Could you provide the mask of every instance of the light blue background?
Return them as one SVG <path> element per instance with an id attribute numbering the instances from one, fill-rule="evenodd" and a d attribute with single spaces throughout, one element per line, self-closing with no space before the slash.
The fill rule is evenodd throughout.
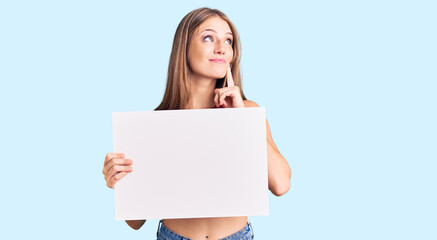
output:
<path id="1" fill-rule="evenodd" d="M 113 190 L 106 187 L 101 171 L 105 154 L 112 151 L 112 112 L 152 110 L 160 103 L 164 92 L 169 57 L 174 33 L 179 22 L 190 10 L 205 6 L 221 9 L 234 22 L 241 36 L 243 88 L 247 97 L 265 108 L 275 142 L 292 169 L 291 190 L 279 199 L 270 193 L 270 216 L 248 217 L 254 227 L 256 239 L 437 239 L 436 154 L 437 6 L 433 1 L 265 1 L 261 2 L 209 1 L 75 1 L 1 1 L 0 5 L 1 173 L 0 233 L 6 239 L 154 239 L 159 220 L 148 220 L 141 230 L 135 232 L 124 222 L 115 220 Z"/>

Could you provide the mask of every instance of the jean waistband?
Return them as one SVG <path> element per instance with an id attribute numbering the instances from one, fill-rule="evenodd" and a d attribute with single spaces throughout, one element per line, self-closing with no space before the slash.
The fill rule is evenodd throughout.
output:
<path id="1" fill-rule="evenodd" d="M 227 240 L 240 239 L 244 240 L 249 239 L 253 239 L 254 235 L 253 231 L 252 224 L 248 221 L 244 228 L 224 238 L 220 239 L 221 240 Z M 158 238 L 160 232 L 163 231 L 164 234 L 170 236 L 172 240 L 173 239 L 184 240 L 191 240 L 190 238 L 186 238 L 174 232 L 169 229 L 163 224 L 163 220 L 161 219 L 158 224 L 157 237 Z M 242 239 L 241 236 L 245 236 Z M 235 238 L 238 237 L 240 238 Z"/>

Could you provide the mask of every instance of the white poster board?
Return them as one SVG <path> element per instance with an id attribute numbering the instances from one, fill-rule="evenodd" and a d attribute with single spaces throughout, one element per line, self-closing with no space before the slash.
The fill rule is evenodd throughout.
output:
<path id="1" fill-rule="evenodd" d="M 234 108 L 171 110 L 127 112 L 116 112 L 112 113 L 113 125 L 113 153 L 126 153 L 125 158 L 133 160 L 133 171 L 128 174 L 115 185 L 115 211 L 117 220 L 218 217 L 269 215 L 268 195 L 267 148 L 265 107 L 252 107 L 250 108 Z"/>

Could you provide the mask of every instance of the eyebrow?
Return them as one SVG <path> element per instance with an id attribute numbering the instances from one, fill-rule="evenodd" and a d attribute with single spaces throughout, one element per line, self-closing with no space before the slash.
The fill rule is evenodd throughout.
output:
<path id="1" fill-rule="evenodd" d="M 217 33 L 215 30 L 211 29 L 206 29 L 201 32 L 208 31 L 212 31 L 216 33 Z M 229 34 L 233 36 L 234 35 L 230 32 L 225 33 L 228 34 Z"/>

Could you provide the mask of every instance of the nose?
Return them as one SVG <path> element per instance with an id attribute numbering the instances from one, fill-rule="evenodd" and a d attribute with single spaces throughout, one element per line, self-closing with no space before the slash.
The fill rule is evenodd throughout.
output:
<path id="1" fill-rule="evenodd" d="M 221 55 L 225 54 L 225 48 L 224 43 L 220 41 L 216 41 L 215 48 L 215 53 L 218 54 L 223 54 Z"/>

